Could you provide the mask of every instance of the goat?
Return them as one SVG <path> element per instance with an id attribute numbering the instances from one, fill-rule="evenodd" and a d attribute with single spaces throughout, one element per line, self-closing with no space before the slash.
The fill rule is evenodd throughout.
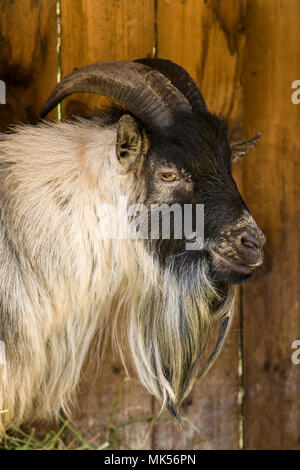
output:
<path id="1" fill-rule="evenodd" d="M 179 418 L 178 408 L 198 377 L 206 372 L 219 353 L 230 327 L 235 295 L 235 284 L 248 279 L 262 262 L 265 237 L 255 222 L 240 195 L 231 174 L 231 163 L 249 151 L 258 140 L 258 136 L 244 142 L 228 143 L 226 122 L 210 113 L 196 84 L 184 69 L 170 61 L 162 59 L 141 59 L 137 61 L 100 62 L 76 69 L 57 85 L 48 99 L 42 113 L 42 118 L 69 94 L 81 92 L 103 94 L 120 104 L 89 117 L 77 117 L 61 122 L 42 121 L 35 125 L 19 125 L 0 136 L 0 338 L 5 345 L 6 364 L 0 365 L 0 406 L 3 430 L 36 420 L 49 420 L 62 410 L 68 414 L 91 342 L 95 336 L 101 337 L 99 356 L 103 351 L 108 340 L 112 341 L 126 366 L 130 363 L 142 384 Z M 128 204 L 142 203 L 149 211 L 154 204 L 204 205 L 205 216 L 204 241 L 198 250 L 186 250 L 185 239 L 153 239 L 130 238 L 114 240 L 100 236 L 101 218 L 99 208 L 105 203 L 116 209 L 119 197 L 126 197 Z M 130 218 L 126 210 L 117 212 L 117 225 L 127 225 Z M 218 339 L 213 348 L 212 338 Z"/>

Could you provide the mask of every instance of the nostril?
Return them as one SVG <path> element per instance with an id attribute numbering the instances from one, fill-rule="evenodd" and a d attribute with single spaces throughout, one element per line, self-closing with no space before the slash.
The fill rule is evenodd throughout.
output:
<path id="1" fill-rule="evenodd" d="M 257 242 L 255 243 L 247 238 L 246 237 L 242 237 L 241 240 L 242 245 L 246 247 L 247 248 L 249 248 L 256 251 L 258 249 Z"/>
<path id="2" fill-rule="evenodd" d="M 244 248 L 245 248 L 249 250 L 257 251 L 261 249 L 263 245 L 263 243 L 262 238 L 258 235 L 260 234 L 252 233 L 247 231 L 241 234 L 240 235 L 240 242 Z"/>

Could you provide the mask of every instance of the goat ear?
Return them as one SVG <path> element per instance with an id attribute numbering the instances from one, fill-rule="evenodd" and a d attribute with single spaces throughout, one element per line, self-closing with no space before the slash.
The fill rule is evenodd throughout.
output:
<path id="1" fill-rule="evenodd" d="M 116 149 L 117 157 L 119 161 L 126 171 L 132 169 L 136 164 L 139 158 L 146 150 L 148 141 L 144 130 L 140 128 L 140 126 L 138 123 L 131 115 L 125 114 L 119 119 L 117 127 L 117 136 Z"/>
<path id="2" fill-rule="evenodd" d="M 261 135 L 261 133 L 258 133 L 258 134 L 250 139 L 245 141 L 233 142 L 230 144 L 231 156 L 231 160 L 233 163 L 237 161 L 245 155 L 253 148 L 254 148 L 257 143 L 259 138 Z"/>

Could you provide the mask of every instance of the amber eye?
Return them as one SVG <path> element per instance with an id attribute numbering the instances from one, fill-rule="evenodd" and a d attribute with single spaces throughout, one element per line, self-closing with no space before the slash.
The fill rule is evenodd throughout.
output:
<path id="1" fill-rule="evenodd" d="M 165 173 L 161 173 L 161 179 L 164 181 L 168 182 L 172 182 L 176 180 L 177 178 L 176 174 L 172 172 L 167 173 L 166 171 Z"/>

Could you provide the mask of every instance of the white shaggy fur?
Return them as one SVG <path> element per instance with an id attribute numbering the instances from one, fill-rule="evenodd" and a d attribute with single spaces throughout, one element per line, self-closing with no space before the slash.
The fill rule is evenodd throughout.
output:
<path id="1" fill-rule="evenodd" d="M 142 383 L 166 405 L 175 406 L 181 402 L 199 373 L 201 353 L 206 345 L 212 319 L 210 304 L 219 296 L 208 278 L 206 264 L 195 265 L 197 284 L 189 285 L 187 272 L 180 281 L 174 276 L 171 263 L 163 270 L 155 259 L 145 248 L 142 240 L 103 240 L 99 235 L 97 209 L 103 202 L 115 205 L 119 196 L 134 196 L 135 186 L 132 176 L 123 173 L 116 157 L 116 126 L 103 127 L 100 120 L 81 120 L 71 122 L 21 126 L 0 137 L 0 340 L 6 342 L 6 365 L 0 364 L 0 410 L 7 410 L 1 416 L 3 428 L 13 427 L 37 419 L 51 419 L 62 407 L 66 413 L 79 379 L 82 366 L 92 340 L 96 334 L 101 334 L 99 355 L 104 349 L 107 337 L 111 337 L 127 364 L 126 349 Z M 214 316 L 219 318 L 232 313 L 234 293 L 229 289 L 227 298 Z M 126 223 L 126 213 L 119 222 Z"/>

